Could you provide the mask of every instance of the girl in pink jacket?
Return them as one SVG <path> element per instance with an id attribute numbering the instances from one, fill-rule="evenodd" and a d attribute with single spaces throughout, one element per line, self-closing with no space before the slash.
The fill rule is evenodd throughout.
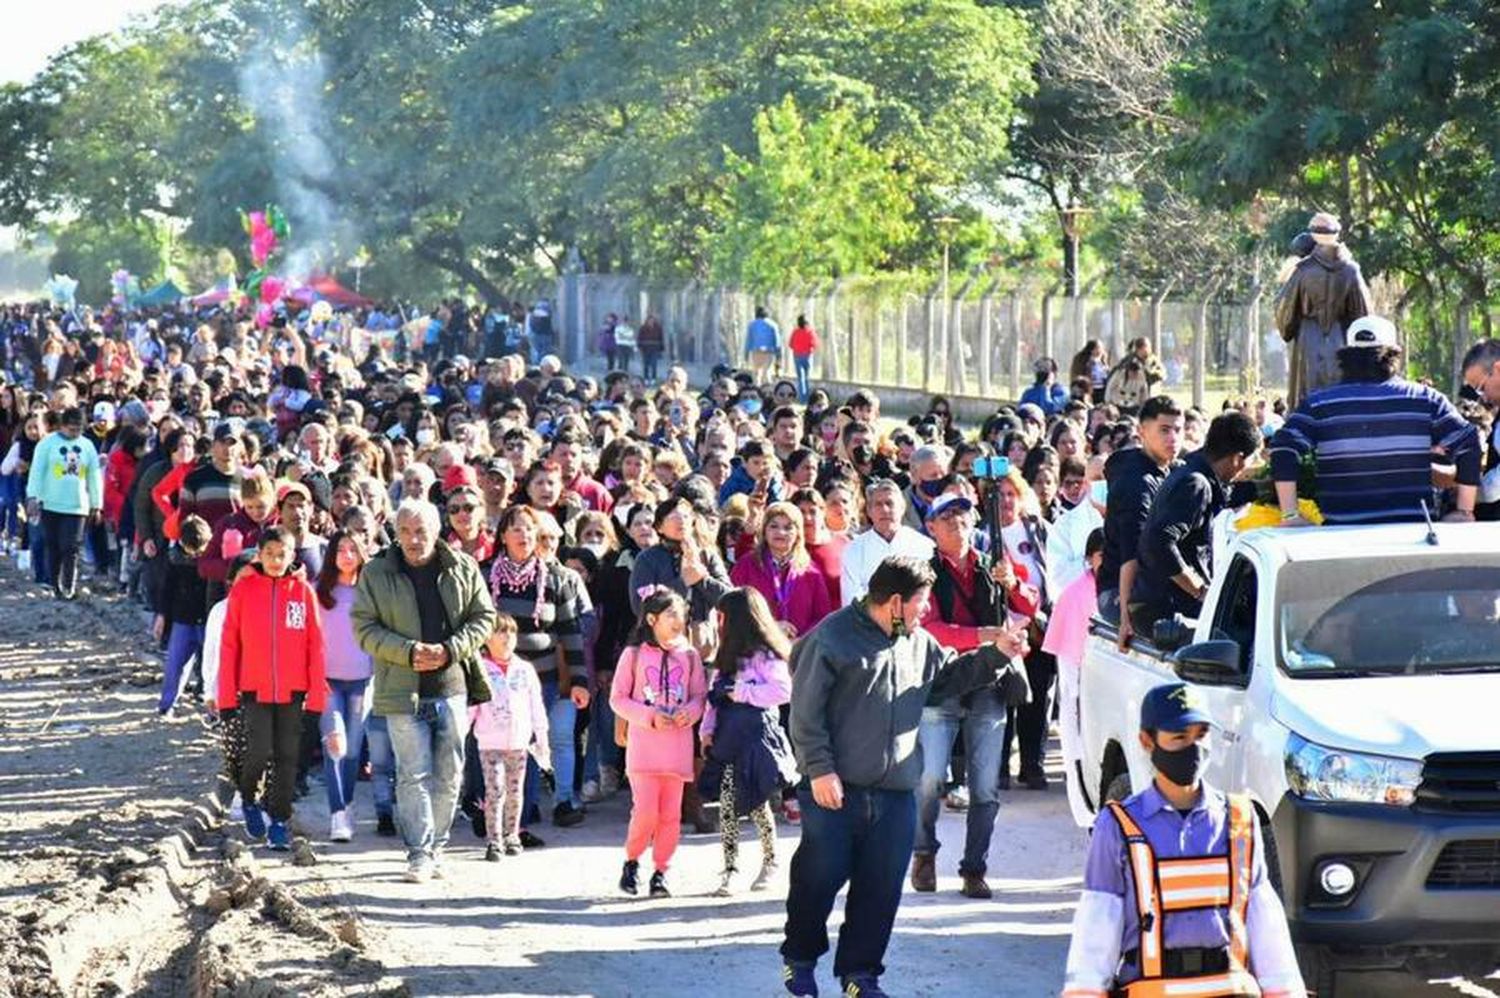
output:
<path id="1" fill-rule="evenodd" d="M 520 817 L 528 748 L 535 752 L 541 769 L 550 770 L 547 713 L 539 680 L 532 664 L 514 654 L 519 626 L 510 614 L 498 611 L 494 630 L 487 642 L 483 663 L 491 692 L 490 701 L 470 707 L 471 729 L 477 743 L 485 787 L 485 815 L 488 844 L 484 860 L 497 862 L 502 856 L 521 854 Z"/>
<path id="2" fill-rule="evenodd" d="M 702 716 L 706 700 L 706 679 L 701 659 L 685 639 L 688 605 L 680 595 L 661 587 L 644 599 L 634 642 L 622 652 L 612 682 L 610 704 L 616 715 L 627 721 L 626 766 L 634 801 L 625 844 L 626 857 L 619 888 L 630 896 L 638 893 L 639 858 L 651 844 L 654 870 L 649 889 L 652 898 L 669 896 L 664 877 L 679 839 L 681 806 L 685 784 L 694 778 L 693 726 Z"/>

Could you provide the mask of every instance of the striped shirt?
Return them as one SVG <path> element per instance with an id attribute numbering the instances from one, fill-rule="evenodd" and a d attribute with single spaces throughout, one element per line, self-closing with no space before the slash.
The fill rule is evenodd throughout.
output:
<path id="1" fill-rule="evenodd" d="M 529 662 L 542 680 L 557 676 L 560 695 L 565 695 L 573 683 L 585 683 L 585 667 L 581 619 L 593 608 L 586 589 L 577 573 L 555 561 L 546 561 L 540 568 L 543 578 L 542 598 L 539 604 L 535 584 L 514 590 L 492 574 L 491 590 L 496 610 L 510 614 L 516 620 L 518 632 L 515 654 Z M 559 669 L 559 646 L 562 651 L 562 670 Z"/>
<path id="2" fill-rule="evenodd" d="M 1273 437 L 1270 454 L 1274 480 L 1295 482 L 1301 457 L 1314 453 L 1317 461 L 1317 504 L 1330 524 L 1422 521 L 1424 501 L 1436 517 L 1431 469 L 1435 447 L 1456 465 L 1459 485 L 1478 485 L 1482 453 L 1477 429 L 1465 421 L 1448 399 L 1431 387 L 1394 378 L 1385 382 L 1349 382 L 1328 387 L 1310 394 Z"/>

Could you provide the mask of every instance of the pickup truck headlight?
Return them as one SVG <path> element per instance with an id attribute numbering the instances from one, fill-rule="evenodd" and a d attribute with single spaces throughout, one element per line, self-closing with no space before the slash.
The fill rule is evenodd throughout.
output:
<path id="1" fill-rule="evenodd" d="M 1294 793 L 1303 798 L 1312 800 L 1382 804 L 1394 806 L 1410 806 L 1414 801 L 1417 788 L 1422 778 L 1422 765 L 1420 761 L 1360 753 L 1329 748 L 1312 743 L 1291 733 L 1285 752 L 1285 767 L 1288 781 Z"/>

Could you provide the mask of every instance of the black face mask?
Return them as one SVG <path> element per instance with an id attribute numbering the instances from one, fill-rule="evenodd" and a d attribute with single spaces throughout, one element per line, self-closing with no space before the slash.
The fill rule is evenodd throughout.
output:
<path id="1" fill-rule="evenodd" d="M 925 497 L 932 498 L 936 498 L 942 494 L 946 486 L 944 479 L 938 479 L 922 482 L 920 486 L 920 490 Z"/>
<path id="2" fill-rule="evenodd" d="M 1201 778 L 1206 767 L 1209 755 L 1208 745 L 1198 742 L 1174 751 L 1165 750 L 1158 745 L 1153 747 L 1151 754 L 1151 761 L 1156 770 L 1174 785 L 1181 787 L 1191 787 Z"/>

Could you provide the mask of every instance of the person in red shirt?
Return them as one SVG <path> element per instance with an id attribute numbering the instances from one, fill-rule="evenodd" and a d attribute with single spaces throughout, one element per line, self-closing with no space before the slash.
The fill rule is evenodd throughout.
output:
<path id="1" fill-rule="evenodd" d="M 590 510 L 607 513 L 613 509 L 614 500 L 608 490 L 585 473 L 583 460 L 588 448 L 588 442 L 573 433 L 562 433 L 553 442 L 548 456 L 561 468 L 564 491 L 576 494 Z"/>
<path id="2" fill-rule="evenodd" d="M 820 347 L 819 337 L 804 315 L 798 315 L 796 325 L 789 337 L 788 345 L 793 355 L 799 400 L 806 404 L 810 391 L 810 369 L 813 356 Z"/>
<path id="3" fill-rule="evenodd" d="M 936 891 L 937 816 L 946 788 L 948 768 L 954 741 L 961 731 L 965 741 L 970 802 L 967 810 L 964 855 L 959 867 L 963 896 L 980 900 L 993 896 L 986 882 L 987 854 L 998 809 L 1000 762 L 1007 704 L 1000 690 L 992 685 L 965 695 L 926 704 L 918 732 L 923 756 L 923 773 L 918 790 L 918 822 L 911 869 L 912 888 L 920 892 Z M 926 524 L 937 549 L 932 562 L 936 577 L 923 626 L 943 645 L 961 653 L 998 639 L 1002 625 L 1035 616 L 1041 602 L 1037 588 L 1023 581 L 1025 571 L 1003 555 L 995 563 L 971 545 L 977 519 L 973 503 L 967 496 L 950 494 L 939 497 L 928 510 Z"/>
<path id="4" fill-rule="evenodd" d="M 217 701 L 220 712 L 239 710 L 247 738 L 240 779 L 246 832 L 254 842 L 267 837 L 266 814 L 270 815 L 269 842 L 273 850 L 291 849 L 290 819 L 304 712 L 322 713 L 327 695 L 321 615 L 314 587 L 302 574 L 291 571 L 297 543 L 289 528 L 274 526 L 260 531 L 256 566 L 241 575 L 230 592 L 221 644 Z M 260 793 L 260 784 L 269 764 L 270 776 L 264 798 Z"/>

